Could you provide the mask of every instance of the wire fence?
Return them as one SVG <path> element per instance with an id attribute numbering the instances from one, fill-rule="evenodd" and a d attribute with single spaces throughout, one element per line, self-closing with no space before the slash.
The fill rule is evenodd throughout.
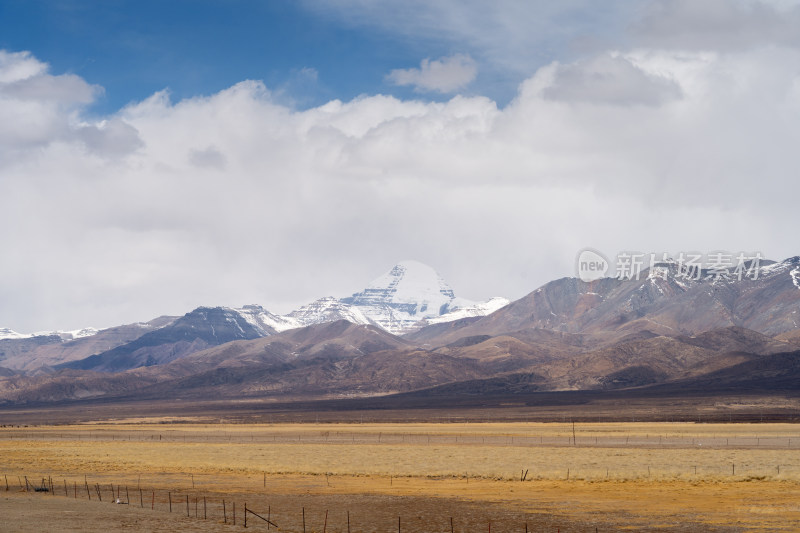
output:
<path id="1" fill-rule="evenodd" d="M 523 515 L 503 516 L 495 520 L 483 516 L 449 515 L 441 512 L 424 520 L 414 511 L 405 515 L 388 512 L 378 513 L 371 511 L 352 512 L 343 508 L 329 509 L 319 505 L 312 507 L 294 505 L 277 508 L 269 503 L 269 496 L 249 495 L 249 499 L 244 497 L 224 497 L 217 493 L 209 493 L 182 488 L 168 489 L 96 481 L 85 476 L 81 480 L 63 478 L 58 480 L 50 476 L 38 476 L 16 475 L 11 482 L 8 475 L 2 475 L 6 491 L 33 493 L 44 498 L 53 496 L 83 502 L 111 503 L 120 506 L 120 512 L 133 508 L 211 522 L 221 525 L 268 530 L 309 533 L 394 531 L 401 532 L 437 531 L 455 533 L 478 531 L 512 531 L 525 532 L 543 529 L 543 516 L 529 517 Z M 563 527 L 555 521 L 546 525 L 546 531 L 560 531 Z"/>

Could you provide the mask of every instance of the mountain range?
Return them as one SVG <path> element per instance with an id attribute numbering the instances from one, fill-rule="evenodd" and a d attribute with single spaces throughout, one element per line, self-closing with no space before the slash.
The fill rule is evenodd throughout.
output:
<path id="1" fill-rule="evenodd" d="M 740 386 L 800 390 L 800 256 L 780 262 L 762 262 L 755 277 L 725 278 L 703 271 L 689 280 L 673 262 L 659 263 L 637 280 L 602 278 L 588 282 L 570 277 L 552 281 L 514 302 L 498 299 L 477 303 L 460 299 L 433 269 L 415 261 L 403 261 L 349 298 L 323 298 L 281 317 L 253 304 L 241 308 L 201 307 L 181 317 L 161 317 L 148 322 L 116 327 L 73 338 L 58 334 L 28 336 L 4 332 L 0 340 L 0 402 L 18 404 L 84 399 L 245 397 L 320 398 L 358 397 L 426 391 L 430 394 L 480 394 L 568 390 L 607 390 L 703 386 L 707 389 Z"/>

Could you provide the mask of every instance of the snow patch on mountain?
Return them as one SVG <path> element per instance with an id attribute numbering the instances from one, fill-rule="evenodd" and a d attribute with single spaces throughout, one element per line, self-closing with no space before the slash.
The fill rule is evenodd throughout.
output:
<path id="1" fill-rule="evenodd" d="M 273 314 L 262 307 L 258 305 L 245 305 L 244 307 L 235 309 L 246 321 L 264 336 L 270 335 L 274 333 L 296 328 L 304 326 L 296 320 L 290 317 Z"/>
<path id="2" fill-rule="evenodd" d="M 21 334 L 16 332 L 8 328 L 0 328 L 0 340 L 11 339 L 20 339 L 29 338 L 33 335 Z"/>
<path id="3" fill-rule="evenodd" d="M 11 340 L 27 339 L 37 337 L 43 337 L 56 336 L 60 337 L 62 341 L 69 341 L 92 336 L 98 333 L 98 330 L 94 328 L 89 327 L 76 330 L 68 331 L 59 331 L 39 332 L 28 334 L 24 334 L 16 332 L 8 328 L 0 328 L 0 340 L 13 339 Z"/>
<path id="4" fill-rule="evenodd" d="M 93 336 L 97 334 L 99 330 L 91 327 L 88 327 L 77 330 L 67 331 L 63 331 L 55 332 L 54 334 L 59 335 L 61 339 L 65 341 L 74 340 L 87 337 Z M 53 333 L 49 333 L 52 335 Z"/>
<path id="5" fill-rule="evenodd" d="M 764 266 L 760 266 L 758 270 L 759 274 L 759 277 L 764 277 L 773 275 L 781 273 L 785 271 L 791 267 L 791 261 L 792 260 L 788 259 L 780 262 L 770 262 Z"/>
<path id="6" fill-rule="evenodd" d="M 485 302 L 480 302 L 462 307 L 457 307 L 451 312 L 429 319 L 425 319 L 418 324 L 420 326 L 444 323 L 466 318 L 484 316 L 488 315 L 504 307 L 510 303 L 508 299 L 501 297 L 494 297 Z"/>
<path id="7" fill-rule="evenodd" d="M 339 320 L 346 320 L 352 323 L 365 325 L 374 323 L 358 307 L 346 304 L 339 300 L 333 297 L 325 297 L 315 301 L 292 312 L 284 318 L 290 320 L 299 325 L 294 327 L 299 327 L 314 324 Z"/>

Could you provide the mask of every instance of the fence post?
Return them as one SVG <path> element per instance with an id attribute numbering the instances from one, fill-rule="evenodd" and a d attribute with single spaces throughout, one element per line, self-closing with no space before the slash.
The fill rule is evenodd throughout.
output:
<path id="1" fill-rule="evenodd" d="M 244 506 L 244 528 L 247 528 L 247 514 L 248 510 L 245 501 Z"/>
<path id="2" fill-rule="evenodd" d="M 169 510 L 170 514 L 172 511 L 171 494 L 172 493 L 168 491 Z"/>
<path id="3" fill-rule="evenodd" d="M 225 501 L 223 498 L 223 511 L 224 523 L 227 524 L 227 520 L 226 507 Z"/>

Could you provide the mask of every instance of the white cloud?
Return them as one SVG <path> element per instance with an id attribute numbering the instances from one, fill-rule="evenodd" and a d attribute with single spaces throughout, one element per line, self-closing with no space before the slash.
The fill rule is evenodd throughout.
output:
<path id="1" fill-rule="evenodd" d="M 800 160 L 794 141 L 800 136 L 800 74 L 800 50 L 789 46 L 721 53 L 638 49 L 547 65 L 528 78 L 511 104 L 501 109 L 489 98 L 456 96 L 443 104 L 373 95 L 299 111 L 280 103 L 260 81 L 244 81 L 211 96 L 172 102 L 167 93 L 158 93 L 97 122 L 86 118 L 78 92 L 43 91 L 28 99 L 0 97 L 0 117 L 17 116 L 14 128 L 0 119 L 0 242 L 4 243 L 0 274 L 0 325 L 20 331 L 109 325 L 186 312 L 195 306 L 260 303 L 280 313 L 325 294 L 347 295 L 402 258 L 411 257 L 433 264 L 464 298 L 519 297 L 550 279 L 572 274 L 574 254 L 588 245 L 603 251 L 758 250 L 777 259 L 799 253 L 784 229 L 793 227 L 800 184 L 795 176 Z M 0 77 L 7 84 L 43 75 L 58 86 L 62 77 L 48 75 L 44 64 L 28 55 L 4 56 Z M 592 86 L 596 72 L 604 81 Z"/>
<path id="2" fill-rule="evenodd" d="M 600 103 L 615 105 L 637 105 L 656 106 L 681 97 L 681 90 L 675 81 L 659 75 L 647 73 L 627 58 L 616 54 L 604 54 L 585 61 L 581 61 L 556 68 L 554 77 L 550 85 L 544 90 L 543 95 L 549 99 L 562 101 Z"/>
<path id="3" fill-rule="evenodd" d="M 48 65 L 35 58 L 28 52 L 8 52 L 0 49 L 0 156 L 20 150 L 38 149 L 55 142 L 85 142 L 84 148 L 92 150 L 101 143 L 117 146 L 117 152 L 125 146 L 124 152 L 139 146 L 135 131 L 114 121 L 89 124 L 79 118 L 79 111 L 102 93 L 102 88 L 89 84 L 78 76 L 69 74 L 55 76 L 48 73 Z M 122 136 L 128 139 L 120 144 Z M 0 159 L 0 169 L 4 162 Z"/>
<path id="4" fill-rule="evenodd" d="M 477 68 L 475 61 L 467 55 L 456 54 L 436 60 L 423 59 L 419 69 L 394 69 L 387 76 L 387 80 L 395 85 L 406 86 L 412 86 L 419 92 L 433 91 L 443 93 L 452 93 L 467 86 L 476 78 Z"/>
<path id="5" fill-rule="evenodd" d="M 638 43 L 649 46 L 689 50 L 744 50 L 757 46 L 773 45 L 795 47 L 800 46 L 800 6 L 795 0 L 790 2 L 755 0 L 662 0 L 649 3 L 643 17 L 632 25 L 632 32 Z"/>
<path id="6" fill-rule="evenodd" d="M 35 77 L 43 74 L 47 71 L 47 66 L 33 57 L 28 51 L 18 52 L 9 52 L 5 50 L 0 50 L 0 83 L 7 84 Z"/>

